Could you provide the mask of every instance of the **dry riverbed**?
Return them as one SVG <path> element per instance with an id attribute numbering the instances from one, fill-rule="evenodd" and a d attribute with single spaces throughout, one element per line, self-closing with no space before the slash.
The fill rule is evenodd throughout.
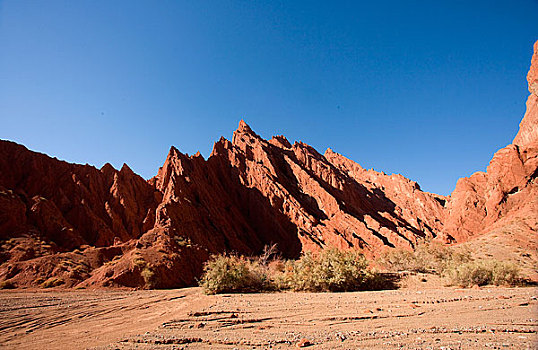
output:
<path id="1" fill-rule="evenodd" d="M 479 289 L 438 288 L 418 290 L 409 288 L 389 291 L 338 293 L 289 293 L 237 294 L 209 296 L 203 294 L 199 288 L 147 291 L 105 290 L 49 291 L 0 291 L 0 347 L 12 349 L 239 349 L 281 349 L 303 347 L 314 349 L 538 349 L 538 288 L 508 288 L 490 287 Z"/>

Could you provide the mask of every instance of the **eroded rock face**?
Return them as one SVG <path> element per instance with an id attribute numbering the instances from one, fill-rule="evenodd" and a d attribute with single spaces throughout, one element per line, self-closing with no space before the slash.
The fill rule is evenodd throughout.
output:
<path id="1" fill-rule="evenodd" d="M 125 164 L 119 172 L 108 164 L 99 170 L 91 166 L 67 163 L 27 149 L 23 146 L 9 141 L 0 141 L 0 238 L 0 279 L 11 279 L 21 286 L 36 285 L 50 281 L 66 286 L 72 286 L 89 277 L 90 273 L 115 255 L 103 254 L 103 260 L 88 258 L 94 253 L 84 247 L 93 246 L 98 250 L 108 251 L 116 242 L 132 242 L 154 226 L 155 210 L 162 196 L 155 188 L 133 172 Z"/>
<path id="2" fill-rule="evenodd" d="M 258 193 L 270 203 L 264 211 L 284 214 L 282 219 L 291 230 L 287 235 L 298 237 L 303 250 L 317 250 L 330 246 L 334 246 L 344 249 L 359 248 L 373 254 L 386 247 L 404 246 L 412 247 L 419 238 L 436 236 L 435 227 L 440 226 L 429 218 L 442 212 L 442 197 L 422 193 L 416 184 L 398 175 L 389 176 L 376 172 L 363 170 L 359 165 L 331 151 L 323 155 L 304 143 L 297 142 L 292 145 L 282 135 L 268 141 L 264 140 L 242 121 L 234 133 L 232 142 L 222 140 L 217 143 L 208 162 L 218 159 L 232 165 L 241 185 Z M 393 190 L 387 191 L 384 185 L 391 186 Z M 426 204 L 426 209 L 422 208 L 421 200 Z"/>
<path id="3" fill-rule="evenodd" d="M 242 120 L 231 141 L 220 138 L 207 161 L 199 154 L 189 157 L 172 146 L 165 162 L 154 178 L 145 181 L 125 165 L 118 171 L 108 163 L 99 170 L 91 166 L 71 164 L 34 152 L 12 142 L 0 140 L 0 280 L 10 280 L 18 286 L 115 286 L 165 288 L 192 285 L 202 272 L 203 264 L 211 254 L 229 252 L 251 255 L 260 253 L 265 245 L 276 243 L 283 256 L 293 258 L 305 251 L 315 251 L 329 247 L 359 249 L 372 257 L 396 246 L 411 249 L 421 240 L 434 239 L 449 243 L 466 241 L 491 231 L 500 232 L 509 227 L 535 234 L 538 228 L 537 143 L 538 60 L 536 51 L 528 77 L 530 94 L 526 112 L 514 142 L 496 153 L 486 171 L 459 180 L 455 190 L 449 197 L 423 192 L 417 183 L 397 174 L 389 175 L 365 168 L 330 149 L 323 154 L 301 142 L 290 143 L 283 135 L 265 141 Z"/>
<path id="4" fill-rule="evenodd" d="M 526 114 L 520 124 L 520 129 L 513 142 L 513 144 L 523 147 L 536 146 L 536 141 L 538 138 L 538 53 L 538 40 L 534 45 L 534 54 L 531 62 L 531 66 L 527 76 L 528 86 L 530 94 L 527 100 L 526 106 L 527 106 Z"/>
<path id="5" fill-rule="evenodd" d="M 57 231 L 68 230 L 81 239 L 80 244 L 103 246 L 112 245 L 116 236 L 124 241 L 141 236 L 142 233 L 153 227 L 151 216 L 160 200 L 160 193 L 125 165 L 118 171 L 107 164 L 100 170 L 88 165 L 72 164 L 54 159 L 42 154 L 30 151 L 23 146 L 7 141 L 0 141 L 0 186 L 10 192 L 10 196 L 14 196 L 26 206 L 27 219 L 26 231 L 35 229 L 42 234 L 56 236 L 55 242 L 59 248 L 64 247 L 63 234 Z"/>
<path id="6" fill-rule="evenodd" d="M 419 239 L 436 237 L 441 230 L 444 197 L 422 192 L 417 184 L 399 175 L 391 175 L 365 170 L 350 160 L 329 150 L 323 155 L 308 145 L 296 142 L 292 145 L 282 135 L 266 141 L 256 133 L 242 120 L 231 141 L 222 138 L 215 144 L 211 156 L 206 160 L 199 155 L 186 156 L 173 147 L 156 177 L 146 182 L 124 165 L 119 172 L 107 164 L 102 169 L 66 163 L 6 141 L 0 142 L 0 151 L 5 155 L 0 162 L 2 194 L 0 205 L 3 209 L 2 237 L 15 239 L 3 247 L 4 264 L 0 268 L 0 275 L 14 280 L 21 285 L 45 283 L 52 277 L 62 280 L 62 285 L 101 286 L 118 285 L 129 286 L 176 287 L 190 284 L 201 274 L 203 263 L 212 254 L 228 251 L 251 255 L 260 253 L 265 245 L 276 243 L 285 257 L 298 257 L 301 252 L 318 250 L 333 246 L 343 249 L 363 249 L 366 254 L 374 255 L 390 247 L 413 247 Z M 95 255 L 96 248 L 104 261 L 87 258 Z M 75 249 L 79 250 L 82 257 L 70 253 Z"/>
<path id="7" fill-rule="evenodd" d="M 538 184 L 536 178 L 538 174 L 538 42 L 536 42 L 530 70 L 527 77 L 530 95 L 527 101 L 527 109 L 524 117 L 520 124 L 520 129 L 512 144 L 496 152 L 488 167 L 486 172 L 477 172 L 470 177 L 460 179 L 451 197 L 447 210 L 444 230 L 461 242 L 473 237 L 503 226 L 516 223 L 530 234 L 536 234 L 538 227 Z"/>

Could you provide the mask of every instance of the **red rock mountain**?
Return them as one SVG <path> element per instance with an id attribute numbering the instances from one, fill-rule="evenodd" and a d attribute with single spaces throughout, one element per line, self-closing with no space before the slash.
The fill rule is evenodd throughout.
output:
<path id="1" fill-rule="evenodd" d="M 530 95 L 527 101 L 527 109 L 513 143 L 496 152 L 488 167 L 486 172 L 478 172 L 467 178 L 463 178 L 459 180 L 448 204 L 444 222 L 446 231 L 459 241 L 466 240 L 473 236 L 487 232 L 499 227 L 515 224 L 535 235 L 538 230 L 538 185 L 537 180 L 538 170 L 538 40 L 534 46 L 534 52 L 530 70 L 527 77 Z"/>
<path id="2" fill-rule="evenodd" d="M 0 141 L 0 280 L 9 280 L 17 286 L 118 286 L 167 288 L 191 285 L 201 273 L 203 263 L 211 254 L 232 251 L 244 254 L 258 254 L 266 244 L 276 243 L 285 257 L 297 257 L 302 252 L 334 246 L 344 249 L 360 249 L 372 257 L 392 247 L 412 248 L 423 239 L 437 239 L 448 243 L 465 241 L 500 227 L 515 225 L 535 236 L 538 226 L 537 143 L 538 117 L 538 42 L 528 77 L 530 94 L 527 104 L 527 111 L 514 142 L 496 153 L 485 173 L 475 173 L 470 178 L 460 179 L 450 198 L 423 192 L 417 183 L 403 177 L 364 169 L 360 165 L 329 149 L 323 155 L 302 142 L 291 143 L 281 135 L 265 141 L 242 120 L 231 141 L 220 138 L 207 161 L 201 155 L 187 156 L 172 146 L 165 162 L 155 177 L 147 181 L 135 174 L 125 164 L 119 172 L 108 164 L 99 170 L 91 166 L 71 164 L 28 150 L 23 146 L 7 141 Z"/>

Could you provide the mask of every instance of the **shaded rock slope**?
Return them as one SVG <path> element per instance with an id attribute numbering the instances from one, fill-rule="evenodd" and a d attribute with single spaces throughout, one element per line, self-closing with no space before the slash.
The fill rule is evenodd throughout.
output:
<path id="1" fill-rule="evenodd" d="M 365 169 L 358 164 L 329 149 L 323 155 L 302 142 L 290 143 L 283 135 L 264 140 L 242 120 L 230 141 L 224 138 L 215 143 L 208 160 L 199 155 L 187 156 L 172 146 L 165 162 L 154 178 L 145 181 L 125 165 L 118 171 L 108 164 L 99 169 L 86 165 L 70 164 L 27 149 L 13 142 L 0 140 L 0 279 L 16 286 L 57 286 L 74 287 L 115 286 L 165 288 L 192 285 L 201 274 L 203 263 L 211 254 L 232 251 L 244 254 L 259 254 L 265 245 L 276 243 L 284 256 L 294 258 L 304 251 L 314 251 L 329 247 L 361 250 L 370 257 L 395 247 L 414 248 L 419 241 L 433 239 L 448 243 L 463 242 L 495 232 L 517 229 L 527 235 L 536 235 L 538 224 L 537 146 L 538 104 L 537 42 L 528 78 L 530 94 L 527 109 L 514 143 L 496 152 L 486 171 L 459 180 L 452 196 L 446 197 L 422 191 L 417 183 L 404 177 Z"/>

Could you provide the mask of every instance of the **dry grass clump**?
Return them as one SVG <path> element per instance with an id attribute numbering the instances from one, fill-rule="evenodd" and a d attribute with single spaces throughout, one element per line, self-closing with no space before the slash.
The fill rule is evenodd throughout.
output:
<path id="1" fill-rule="evenodd" d="M 12 289 L 16 288 L 15 284 L 11 280 L 7 279 L 9 280 L 5 280 L 1 282 L 0 283 L 0 289 Z"/>
<path id="2" fill-rule="evenodd" d="M 134 266 L 139 268 L 143 268 L 145 267 L 147 263 L 139 254 L 140 253 L 135 253 L 134 255 L 133 253 L 133 258 L 132 262 Z"/>
<path id="3" fill-rule="evenodd" d="M 146 261 L 140 254 L 139 252 L 135 252 L 132 257 L 132 263 L 134 267 L 140 271 L 140 275 L 144 281 L 144 287 L 148 289 L 152 289 L 156 287 L 159 283 L 159 279 L 157 274 L 156 274 L 154 266 Z"/>
<path id="4" fill-rule="evenodd" d="M 157 285 L 158 281 L 157 277 L 154 271 L 150 266 L 145 266 L 140 273 L 144 281 L 145 285 L 146 288 L 150 289 L 155 288 L 156 284 Z"/>
<path id="5" fill-rule="evenodd" d="M 42 288 L 50 288 L 55 287 L 61 285 L 65 283 L 63 279 L 55 277 L 51 277 L 44 282 L 40 284 Z"/>
<path id="6" fill-rule="evenodd" d="M 250 259 L 243 257 L 224 255 L 215 256 L 206 263 L 200 284 L 208 294 L 232 292 L 252 292 L 272 290 L 315 291 L 347 291 L 369 289 L 381 285 L 381 281 L 375 273 L 368 269 L 368 262 L 361 253 L 352 251 L 342 251 L 335 249 L 327 249 L 318 254 L 306 253 L 298 260 L 284 260 L 274 257 L 270 260 L 267 248 L 261 257 L 254 259 Z"/>
<path id="7" fill-rule="evenodd" d="M 479 261 L 469 262 L 459 265 L 454 265 L 445 271 L 445 274 L 453 285 L 458 285 L 464 287 L 468 287 L 476 285 L 506 285 L 513 286 L 522 283 L 522 280 L 519 269 L 516 265 L 510 262 L 505 262 L 494 260 L 487 260 L 485 261 Z"/>

